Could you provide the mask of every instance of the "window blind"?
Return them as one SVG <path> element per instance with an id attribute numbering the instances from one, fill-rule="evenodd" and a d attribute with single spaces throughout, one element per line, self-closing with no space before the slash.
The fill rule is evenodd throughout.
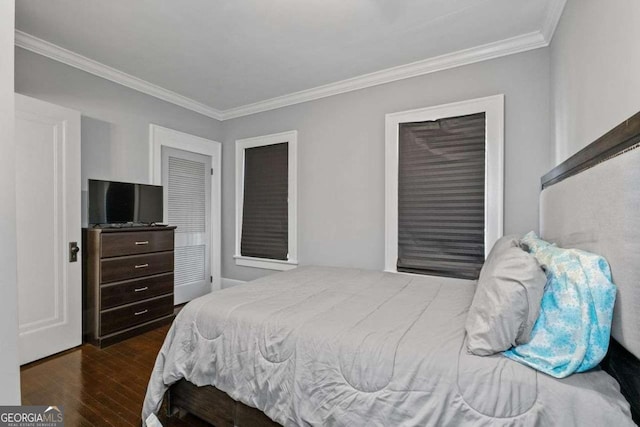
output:
<path id="1" fill-rule="evenodd" d="M 433 121 L 399 124 L 398 223 L 398 271 L 460 278 L 477 279 L 484 261 L 485 203 L 485 113 L 448 118 Z"/>
<path id="2" fill-rule="evenodd" d="M 245 149 L 244 176 L 244 193 L 242 218 L 241 255 L 251 257 L 283 260 L 287 260 L 288 250 L 288 143 L 275 144 Z"/>

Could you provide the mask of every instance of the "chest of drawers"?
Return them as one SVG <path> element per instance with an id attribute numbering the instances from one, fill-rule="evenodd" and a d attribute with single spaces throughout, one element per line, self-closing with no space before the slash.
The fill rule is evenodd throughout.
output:
<path id="1" fill-rule="evenodd" d="M 84 230 L 84 292 L 83 327 L 86 340 L 103 347 L 171 322 L 174 316 L 174 227 L 138 227 L 134 228 L 90 228 Z"/>

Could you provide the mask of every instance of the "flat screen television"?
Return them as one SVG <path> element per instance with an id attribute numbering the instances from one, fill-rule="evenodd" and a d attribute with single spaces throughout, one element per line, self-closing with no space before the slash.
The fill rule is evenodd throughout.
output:
<path id="1" fill-rule="evenodd" d="M 127 223 L 146 224 L 159 223 L 163 221 L 163 187 L 152 185 L 96 180 L 90 179 L 88 189 L 88 221 L 90 225 L 105 224 L 123 224 Z"/>

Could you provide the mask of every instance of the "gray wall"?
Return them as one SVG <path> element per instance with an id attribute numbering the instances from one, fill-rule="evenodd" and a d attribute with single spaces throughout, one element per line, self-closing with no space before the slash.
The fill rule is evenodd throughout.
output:
<path id="1" fill-rule="evenodd" d="M 83 190 L 86 190 L 86 180 L 90 178 L 149 183 L 149 124 L 152 123 L 209 139 L 218 140 L 222 138 L 220 122 L 77 69 L 16 47 L 16 73 L 15 90 L 19 93 L 80 111 L 82 115 L 82 168 Z"/>
<path id="2" fill-rule="evenodd" d="M 506 97 L 505 179 L 505 233 L 522 233 L 538 229 L 538 209 L 539 179 L 551 166 L 549 114 L 550 106 L 549 53 L 547 48 L 525 53 L 414 78 L 223 122 L 223 237 L 222 276 L 230 279 L 250 280 L 272 272 L 265 270 L 236 266 L 233 258 L 235 233 L 234 144 L 237 139 L 296 129 L 300 132 L 298 138 L 298 204 L 299 259 L 301 263 L 383 269 L 384 258 L 384 114 L 504 93 Z"/>
<path id="3" fill-rule="evenodd" d="M 553 109 L 552 118 L 555 163 L 561 162 L 640 110 L 640 49 L 638 45 L 640 38 L 640 1 L 633 0 L 569 0 L 551 45 Z"/>
<path id="4" fill-rule="evenodd" d="M 15 405 L 20 403 L 19 374 L 17 336 L 18 331 L 17 322 L 16 241 L 15 152 L 14 132 L 15 122 L 13 86 L 14 82 L 14 58 L 13 54 L 14 34 L 14 1 L 0 1 L 0 293 L 0 405 Z"/>
<path id="5" fill-rule="evenodd" d="M 233 257 L 235 240 L 234 144 L 236 139 L 295 129 L 299 130 L 299 209 L 298 213 L 299 257 L 301 263 L 382 269 L 384 253 L 384 115 L 389 113 L 504 93 L 506 97 L 505 196 L 505 233 L 522 233 L 537 229 L 539 178 L 551 165 L 549 114 L 550 104 L 549 49 L 542 49 L 379 86 L 237 119 L 222 123 L 18 48 L 16 52 L 16 92 L 79 110 L 82 114 L 82 176 L 85 181 L 88 177 L 141 182 L 148 182 L 148 124 L 153 123 L 223 142 L 223 190 L 222 277 L 248 281 L 273 271 L 236 266 Z"/>

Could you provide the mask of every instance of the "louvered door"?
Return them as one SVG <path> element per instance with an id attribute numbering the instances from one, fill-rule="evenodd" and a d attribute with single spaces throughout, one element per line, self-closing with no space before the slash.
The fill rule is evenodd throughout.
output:
<path id="1" fill-rule="evenodd" d="M 211 215 L 211 157 L 186 151 L 162 146 L 162 184 L 164 188 L 165 212 L 164 218 L 170 225 L 177 226 L 175 237 L 175 304 L 181 304 L 209 292 L 211 279 L 210 255 L 211 245 L 210 239 Z"/>

